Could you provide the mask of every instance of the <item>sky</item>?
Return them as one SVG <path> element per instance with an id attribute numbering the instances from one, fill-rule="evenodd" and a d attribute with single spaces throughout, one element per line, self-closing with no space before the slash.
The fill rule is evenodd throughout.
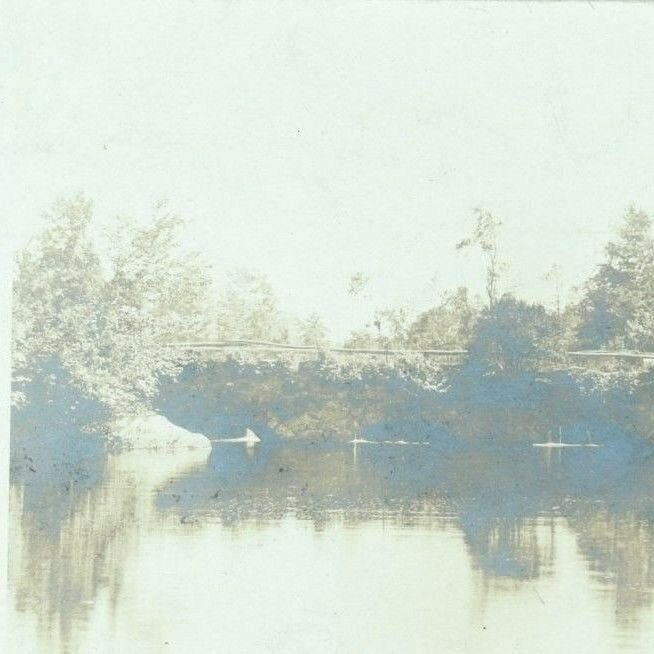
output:
<path id="1" fill-rule="evenodd" d="M 268 274 L 286 311 L 301 316 L 321 312 L 336 339 L 365 322 L 376 307 L 407 306 L 416 311 L 433 304 L 444 290 L 462 285 L 483 292 L 483 261 L 477 252 L 458 253 L 454 245 L 471 231 L 474 207 L 489 208 L 503 223 L 499 239 L 500 257 L 508 264 L 499 287 L 529 299 L 554 303 L 553 284 L 542 279 L 554 263 L 561 266 L 564 289 L 581 284 L 591 273 L 630 202 L 654 213 L 654 5 L 589 3 L 271 2 L 248 3 L 214 0 L 5 2 L 2 30 L 2 186 L 5 203 L 0 238 L 13 249 L 21 247 L 40 225 L 40 218 L 55 199 L 83 192 L 94 200 L 98 230 L 118 214 L 145 218 L 163 197 L 191 220 L 185 243 L 210 260 L 218 280 L 230 267 L 250 268 Z M 356 301 L 347 295 L 348 277 L 357 270 L 370 276 L 368 300 Z"/>

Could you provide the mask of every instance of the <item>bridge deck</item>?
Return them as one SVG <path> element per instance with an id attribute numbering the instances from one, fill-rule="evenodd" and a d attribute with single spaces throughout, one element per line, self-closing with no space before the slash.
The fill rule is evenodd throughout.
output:
<path id="1" fill-rule="evenodd" d="M 246 351 L 314 353 L 331 353 L 341 355 L 400 356 L 422 355 L 428 357 L 438 357 L 459 359 L 468 354 L 467 350 L 461 349 L 386 349 L 331 347 L 321 347 L 255 340 L 239 339 L 217 341 L 193 341 L 170 343 L 166 346 L 184 350 L 211 351 L 240 350 Z M 651 365 L 650 361 L 654 362 L 654 352 L 590 350 L 586 351 L 573 351 L 566 353 L 569 357 L 599 364 L 611 362 L 618 363 L 622 361 L 636 364 Z"/>
<path id="2" fill-rule="evenodd" d="M 467 354 L 467 350 L 428 349 L 424 350 L 404 349 L 371 349 L 363 348 L 321 347 L 248 340 L 230 340 L 226 341 L 208 341 L 173 343 L 167 344 L 169 346 L 189 350 L 210 350 L 239 349 L 273 351 L 322 352 L 344 354 L 393 355 L 419 354 L 430 356 L 463 356 Z"/>

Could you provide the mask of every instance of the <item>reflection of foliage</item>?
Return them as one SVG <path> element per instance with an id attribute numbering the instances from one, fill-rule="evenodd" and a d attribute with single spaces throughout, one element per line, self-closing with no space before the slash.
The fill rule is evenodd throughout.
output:
<path id="1" fill-rule="evenodd" d="M 598 460 L 580 455 L 575 466 L 575 455 L 547 458 L 531 451 L 491 452 L 454 452 L 445 456 L 434 448 L 365 445 L 356 450 L 335 446 L 319 439 L 321 425 L 301 415 L 295 424 L 311 432 L 311 447 L 298 441 L 250 454 L 227 447 L 218 450 L 212 467 L 176 483 L 170 491 L 180 502 L 160 497 L 160 507 L 184 516 L 190 512 L 203 521 L 219 520 L 233 527 L 282 519 L 290 514 L 313 522 L 317 530 L 330 523 L 356 524 L 381 518 L 390 523 L 440 529 L 458 525 L 474 565 L 487 581 L 500 580 L 518 584 L 558 573 L 557 544 L 566 541 L 570 528 L 575 532 L 581 556 L 597 574 L 592 585 L 598 591 L 615 593 L 617 619 L 621 624 L 638 618 L 638 611 L 649 606 L 653 587 L 651 536 L 652 485 L 631 480 L 636 469 L 639 478 L 652 479 L 652 461 L 629 465 L 629 479 L 618 488 L 604 485 Z M 587 485 L 578 485 L 578 467 L 588 470 Z M 324 415 L 335 416 L 331 402 Z M 207 492 L 218 487 L 221 493 Z"/>
<path id="2" fill-rule="evenodd" d="M 186 472 L 184 455 L 142 457 L 136 452 L 98 459 L 105 471 L 95 484 L 83 487 L 66 477 L 52 480 L 57 491 L 35 496 L 29 484 L 12 486 L 12 508 L 16 541 L 12 543 L 12 580 L 19 609 L 35 613 L 47 637 L 52 636 L 58 624 L 67 649 L 76 650 L 74 624 L 91 616 L 93 602 L 106 593 L 112 603 L 123 601 L 126 563 L 142 554 L 141 541 L 152 544 L 153 539 L 186 530 L 183 542 L 201 525 L 202 533 L 231 538 L 242 530 L 273 528 L 281 521 L 297 519 L 317 530 L 361 527 L 380 521 L 403 531 L 398 537 L 439 532 L 463 537 L 461 541 L 485 584 L 498 581 L 501 588 L 513 588 L 549 575 L 568 574 L 570 570 L 557 568 L 561 561 L 556 548 L 571 531 L 577 538 L 579 571 L 587 563 L 594 574 L 589 586 L 593 591 L 614 598 L 618 625 L 633 626 L 650 605 L 654 586 L 652 552 L 652 460 L 624 466 L 629 478 L 619 486 L 610 484 L 603 490 L 600 470 L 593 466 L 593 458 L 581 457 L 577 465 L 589 468 L 588 485 L 579 487 L 573 452 L 551 460 L 520 450 L 493 452 L 450 452 L 446 456 L 434 447 L 347 446 L 323 442 L 321 419 L 346 423 L 347 407 L 331 400 L 315 414 L 298 415 L 292 427 L 310 432 L 312 443 L 295 441 L 282 446 L 266 441 L 253 451 L 231 443 L 217 446 L 207 465 L 204 460 L 190 461 Z M 65 493 L 59 492 L 69 481 L 73 482 Z"/>
<path id="3" fill-rule="evenodd" d="M 654 526 L 648 518 L 641 513 L 631 510 L 618 513 L 603 507 L 590 511 L 576 510 L 570 518 L 570 522 L 578 534 L 578 543 L 592 570 L 611 580 L 615 586 L 615 616 L 619 624 L 625 626 L 638 620 L 639 616 L 638 609 L 647 608 L 651 604 L 654 587 L 654 551 L 651 546 L 654 535 Z"/>
<path id="4" fill-rule="evenodd" d="M 545 549 L 539 539 L 536 525 L 517 516 L 494 516 L 490 519 L 486 516 L 471 528 L 467 523 L 466 539 L 476 559 L 484 571 L 494 577 L 520 579 L 536 579 L 544 574 L 543 563 L 551 564 L 552 552 Z"/>
<path id="5" fill-rule="evenodd" d="M 82 198 L 56 204 L 47 229 L 20 255 L 14 290 L 14 324 L 13 353 L 15 390 L 20 392 L 27 382 L 43 379 L 45 362 L 57 360 L 78 391 L 87 397 L 95 398 L 113 410 L 124 410 L 139 404 L 147 404 L 156 393 L 159 374 L 173 375 L 180 370 L 179 354 L 164 346 L 170 339 L 186 337 L 203 329 L 202 313 L 208 282 L 206 271 L 195 255 L 182 253 L 178 246 L 178 232 L 184 221 L 160 205 L 151 225 L 143 228 L 123 222 L 112 236 L 108 275 L 104 274 L 88 233 L 92 215 L 91 203 Z"/>
<path id="6" fill-rule="evenodd" d="M 144 457 L 138 450 L 104 457 L 102 449 L 90 457 L 88 449 L 81 451 L 78 440 L 67 452 L 66 465 L 46 466 L 45 456 L 38 473 L 24 472 L 24 484 L 12 483 L 10 513 L 18 523 L 10 547 L 12 585 L 16 588 L 16 607 L 21 611 L 31 610 L 37 615 L 43 639 L 43 651 L 88 651 L 74 641 L 79 634 L 75 624 L 89 618 L 94 603 L 102 592 L 106 592 L 114 611 L 124 583 L 126 562 L 136 552 L 143 529 L 155 520 L 152 495 L 166 480 L 205 464 L 207 455 L 199 452 L 149 453 Z M 29 450 L 36 457 L 49 436 L 40 433 Z M 47 452 L 57 458 L 59 442 Z M 93 467 L 93 477 L 86 478 Z"/>

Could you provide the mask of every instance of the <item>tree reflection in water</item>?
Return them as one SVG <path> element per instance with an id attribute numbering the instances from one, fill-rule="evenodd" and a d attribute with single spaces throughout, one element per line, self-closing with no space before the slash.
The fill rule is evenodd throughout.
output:
<path id="1" fill-rule="evenodd" d="M 360 534 L 368 525 L 383 524 L 404 533 L 457 533 L 482 584 L 480 599 L 487 602 L 491 590 L 506 594 L 570 571 L 557 569 L 558 548 L 573 533 L 584 574 L 592 579 L 592 586 L 613 603 L 617 629 L 635 632 L 650 602 L 654 581 L 654 460 L 647 445 L 617 426 L 610 413 L 599 416 L 595 406 L 570 406 L 558 391 L 547 404 L 503 406 L 505 395 L 476 411 L 463 411 L 453 403 L 434 408 L 432 400 L 389 383 L 316 389 L 274 373 L 258 385 L 246 379 L 238 391 L 220 380 L 222 393 L 217 400 L 206 388 L 203 395 L 189 382 L 163 398 L 160 409 L 183 426 L 215 436 L 233 435 L 251 426 L 264 441 L 252 449 L 239 444 L 215 443 L 211 453 L 107 453 L 101 439 L 54 421 L 48 431 L 39 426 L 39 415 L 12 432 L 10 584 L 16 610 L 26 626 L 34 618 L 46 651 L 76 651 L 75 640 L 102 604 L 111 620 L 116 620 L 129 568 L 148 544 L 168 533 L 194 533 L 216 525 L 235 534 L 292 521 L 312 525 L 315 532 L 338 528 Z M 562 423 L 566 438 L 582 439 L 590 428 L 599 447 L 558 450 L 532 448 L 531 443 L 543 440 Z M 384 440 L 405 440 L 428 444 L 404 445 L 388 444 Z M 349 444 L 354 436 L 365 436 L 371 443 Z M 223 413 L 214 414 L 219 398 Z"/>
<path id="2" fill-rule="evenodd" d="M 17 611 L 36 615 L 43 636 L 66 644 L 97 602 L 108 602 L 114 612 L 123 580 L 122 566 L 148 534 L 169 526 L 192 529 L 217 521 L 233 531 L 292 518 L 312 522 L 318 531 L 337 523 L 352 530 L 369 521 L 381 521 L 406 529 L 461 529 L 474 567 L 480 570 L 488 583 L 507 588 L 555 573 L 557 531 L 569 527 L 576 535 L 579 551 L 601 588 L 612 596 L 618 627 L 636 628 L 641 610 L 650 607 L 653 578 L 652 522 L 651 465 L 648 461 L 624 471 L 623 485 L 608 484 L 599 476 L 594 486 L 573 477 L 582 460 L 580 452 L 565 452 L 547 460 L 542 451 L 527 448 L 481 454 L 459 453 L 444 455 L 427 446 L 304 444 L 265 444 L 254 450 L 235 444 L 216 444 L 207 461 L 207 453 L 172 454 L 131 452 L 101 455 L 91 483 L 74 484 L 54 467 L 47 475 L 48 485 L 33 486 L 38 473 L 16 474 L 11 493 L 11 514 L 14 522 L 11 552 L 11 579 Z M 586 451 L 584 465 L 592 469 L 594 452 Z"/>

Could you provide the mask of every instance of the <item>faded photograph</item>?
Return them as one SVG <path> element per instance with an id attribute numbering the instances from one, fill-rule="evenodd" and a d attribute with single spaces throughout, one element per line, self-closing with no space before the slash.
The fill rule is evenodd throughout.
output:
<path id="1" fill-rule="evenodd" d="M 242 3 L 178 2 L 36 6 L 11 1 L 4 8 L 9 122 L 4 136 L 12 277 L 8 556 L 8 652 L 21 654 L 292 653 L 592 654 L 654 651 L 654 80 L 654 6 L 626 3 Z"/>

